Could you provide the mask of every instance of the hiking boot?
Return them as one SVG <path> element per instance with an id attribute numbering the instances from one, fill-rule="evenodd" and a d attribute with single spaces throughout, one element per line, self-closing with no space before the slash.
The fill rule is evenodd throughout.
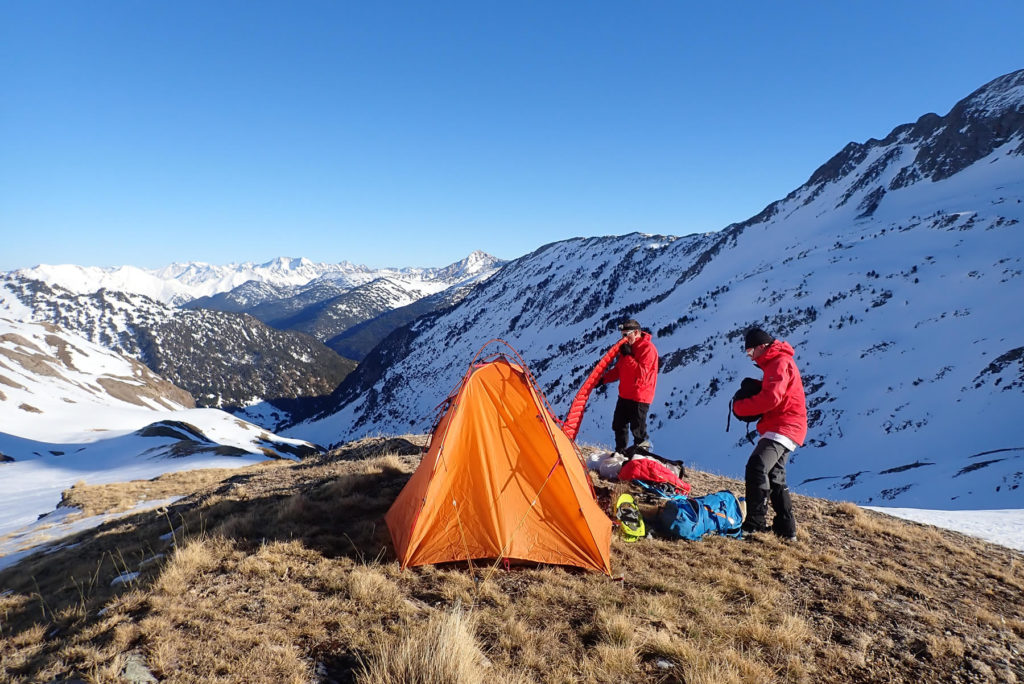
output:
<path id="1" fill-rule="evenodd" d="M 634 445 L 639 449 L 641 449 L 649 451 L 653 449 L 653 446 L 650 440 L 644 440 Z"/>
<path id="2" fill-rule="evenodd" d="M 771 530 L 766 526 L 758 527 L 744 523 L 741 528 L 742 536 L 743 540 L 755 540 L 759 538 L 759 535 L 763 535 Z"/>

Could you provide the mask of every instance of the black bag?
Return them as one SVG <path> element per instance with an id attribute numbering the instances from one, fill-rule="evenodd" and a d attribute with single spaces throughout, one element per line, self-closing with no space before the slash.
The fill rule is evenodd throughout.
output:
<path id="1" fill-rule="evenodd" d="M 753 397 L 760 393 L 762 389 L 762 381 L 753 378 L 747 377 L 741 381 L 741 386 L 734 394 L 730 404 L 730 412 L 737 418 L 746 422 L 754 422 L 760 420 L 763 414 L 753 415 L 748 416 L 740 415 L 733 407 L 735 401 Z"/>
<path id="2" fill-rule="evenodd" d="M 762 389 L 762 381 L 753 378 L 747 377 L 741 381 L 741 387 L 734 393 L 729 405 L 730 413 L 727 419 L 727 433 L 731 425 L 731 417 L 734 416 L 748 424 L 746 432 L 749 433 L 749 423 L 759 421 L 763 416 L 763 414 L 751 415 L 741 415 L 737 413 L 734 407 L 735 401 L 752 397 L 760 393 Z M 753 438 L 749 439 L 753 444 Z"/>

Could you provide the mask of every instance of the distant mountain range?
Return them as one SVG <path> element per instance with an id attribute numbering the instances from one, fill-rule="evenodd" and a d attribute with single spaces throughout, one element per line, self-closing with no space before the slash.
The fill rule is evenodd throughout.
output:
<path id="1" fill-rule="evenodd" d="M 108 268 L 73 265 L 41 265 L 16 270 L 13 274 L 29 280 L 38 280 L 78 294 L 89 294 L 102 289 L 142 295 L 165 304 L 176 306 L 199 300 L 204 304 L 200 307 L 233 312 L 248 312 L 251 307 L 280 299 L 284 299 L 325 286 L 323 300 L 378 279 L 391 279 L 434 292 L 477 276 L 500 265 L 501 261 L 478 250 L 465 259 L 445 267 L 433 268 L 410 267 L 376 269 L 344 261 L 335 264 L 315 263 L 305 258 L 280 257 L 262 264 L 250 263 L 215 265 L 198 262 L 178 263 L 157 269 L 144 269 L 132 266 Z"/>
<path id="2" fill-rule="evenodd" d="M 496 336 L 506 339 L 522 354 L 561 416 L 590 368 L 616 338 L 616 323 L 633 316 L 651 331 L 661 354 L 661 374 L 650 421 L 656 452 L 714 471 L 741 472 L 750 448 L 735 426 L 725 434 L 728 400 L 744 375 L 761 376 L 740 350 L 744 329 L 756 324 L 794 344 L 807 391 L 811 427 L 807 445 L 793 453 L 789 479 L 797 491 L 866 503 L 943 508 L 1024 508 L 1024 444 L 1018 426 L 1024 402 L 1024 70 L 994 80 L 955 105 L 945 117 L 930 113 L 880 139 L 850 144 L 813 173 L 806 183 L 748 220 L 713 233 L 682 237 L 647 235 L 575 239 L 547 245 L 508 264 L 450 308 L 427 313 L 384 339 L 313 413 L 287 433 L 332 443 L 375 433 L 402 433 L 428 429 L 435 408 L 460 378 L 480 346 Z M 614 387 L 593 396 L 580 433 L 583 441 L 609 444 Z"/>
<path id="3" fill-rule="evenodd" d="M 340 277 L 337 272 L 329 272 L 302 285 L 276 286 L 264 281 L 253 280 L 231 290 L 208 297 L 200 297 L 183 305 L 191 310 L 199 308 L 250 314 L 274 328 L 304 332 L 325 343 L 346 358 L 360 360 L 368 348 L 343 343 L 345 333 L 355 326 L 369 322 L 384 314 L 423 301 L 416 309 L 425 312 L 452 301 L 459 291 L 483 281 L 497 270 L 503 262 L 477 250 L 464 259 L 444 268 L 422 269 L 387 269 L 371 272 L 372 278 L 354 285 L 355 278 L 349 272 Z M 369 329 L 384 332 L 373 339 L 371 346 L 396 327 L 386 323 L 390 316 Z"/>
<path id="4" fill-rule="evenodd" d="M 222 265 L 213 265 L 199 262 L 177 263 L 158 269 L 144 269 L 132 266 L 112 268 L 90 267 L 74 265 L 42 265 L 18 270 L 17 274 L 27 279 L 38 280 L 81 294 L 90 293 L 103 289 L 140 294 L 169 305 L 179 305 L 198 298 L 226 292 L 250 282 L 262 283 L 277 288 L 299 287 L 322 277 L 329 276 L 346 287 L 353 287 L 377 277 L 377 270 L 343 261 L 337 264 L 316 263 L 304 258 L 280 257 L 262 264 L 246 263 Z M 404 269 L 386 269 L 386 271 L 400 273 Z"/>
<path id="5" fill-rule="evenodd" d="M 343 262 L 335 265 L 316 264 L 306 259 L 277 259 L 266 264 L 218 267 L 201 264 L 181 264 L 149 272 L 132 267 L 105 269 L 71 266 L 40 266 L 0 275 L 0 309 L 17 319 L 45 321 L 139 360 L 160 375 L 190 392 L 201 406 L 229 409 L 273 429 L 307 401 L 330 394 L 364 354 L 396 327 L 411 319 L 401 310 L 423 312 L 448 304 L 494 273 L 503 262 L 479 251 L 445 268 L 372 269 Z M 217 291 L 214 295 L 187 300 L 182 308 L 170 304 L 203 291 Z M 322 342 L 333 345 L 348 356 L 340 356 Z M 221 290 L 245 278 L 251 278 L 225 291 Z M 161 302 L 144 293 L 160 293 Z M 359 325 L 359 332 L 349 335 L 350 328 Z"/>

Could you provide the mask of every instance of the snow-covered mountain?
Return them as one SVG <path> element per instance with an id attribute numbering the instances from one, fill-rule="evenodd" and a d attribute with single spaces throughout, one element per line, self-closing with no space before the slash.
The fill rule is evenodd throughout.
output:
<path id="1" fill-rule="evenodd" d="M 478 250 L 462 261 L 443 268 L 392 268 L 374 269 L 344 261 L 334 264 L 316 263 L 304 258 L 280 257 L 261 264 L 247 262 L 239 264 L 213 265 L 199 262 L 177 263 L 158 269 L 144 269 L 132 266 L 107 268 L 72 265 L 39 265 L 12 272 L 26 279 L 41 281 L 78 294 L 89 294 L 102 289 L 142 295 L 163 303 L 177 306 L 199 298 L 210 297 L 244 288 L 240 294 L 216 302 L 224 305 L 205 307 L 237 312 L 266 301 L 292 296 L 305 286 L 318 280 L 330 281 L 339 293 L 381 278 L 407 280 L 414 284 L 421 281 L 452 285 L 500 265 L 500 261 Z M 253 287 L 251 282 L 265 287 Z"/>
<path id="2" fill-rule="evenodd" d="M 463 299 L 481 282 L 494 273 L 489 272 L 478 277 L 450 287 L 438 293 L 429 295 L 403 306 L 393 308 L 349 327 L 339 334 L 326 340 L 325 344 L 345 358 L 361 362 L 372 349 L 393 331 L 419 317 L 454 305 Z"/>
<path id="3" fill-rule="evenodd" d="M 217 409 L 196 409 L 191 396 L 137 362 L 48 323 L 27 323 L 0 317 L 0 502 L 0 540 L 58 504 L 63 490 L 80 480 L 96 483 L 155 477 L 161 473 L 204 467 L 234 467 L 273 458 L 297 459 L 317 449 L 304 441 L 283 438 Z"/>
<path id="4" fill-rule="evenodd" d="M 201 297 L 183 304 L 183 308 L 194 309 L 204 309 L 249 314 L 268 324 L 276 327 L 277 322 L 286 320 L 319 303 L 340 296 L 354 288 L 331 280 L 319 278 L 302 286 L 288 287 L 278 287 L 257 281 L 250 281 L 229 291 L 220 293 L 210 297 Z"/>
<path id="5" fill-rule="evenodd" d="M 281 257 L 262 264 L 248 262 L 240 264 L 214 265 L 199 262 L 177 263 L 158 269 L 144 269 L 132 266 L 124 266 L 113 268 L 89 267 L 74 265 L 39 265 L 13 272 L 27 279 L 43 281 L 78 294 L 88 294 L 103 289 L 141 295 L 167 304 L 178 305 L 196 298 L 230 290 L 250 281 L 255 281 L 277 287 L 295 287 L 332 272 L 342 279 L 349 273 L 354 282 L 361 282 L 370 269 L 345 262 L 338 264 L 317 264 L 305 259 Z"/>
<path id="6" fill-rule="evenodd" d="M 505 263 L 481 251 L 475 251 L 466 258 L 447 267 L 431 269 L 415 268 L 381 270 L 376 277 L 353 286 L 351 277 L 340 278 L 335 274 L 328 274 L 299 287 L 277 288 L 252 281 L 232 290 L 210 297 L 199 298 L 186 304 L 186 308 L 198 308 L 247 313 L 278 329 L 305 332 L 324 342 L 342 334 L 351 327 L 454 287 L 462 288 L 482 282 Z"/>
<path id="7" fill-rule="evenodd" d="M 177 411 L 196 407 L 191 395 L 156 375 L 142 364 L 71 334 L 50 323 L 23 323 L 0 317 L 0 407 L 2 432 L 29 439 L 56 441 L 81 438 L 84 430 L 106 431 L 111 427 L 105 423 L 119 409 L 135 408 L 134 413 L 145 412 L 143 420 L 151 420 L 153 411 Z M 0 449 L 8 457 L 13 456 L 9 450 Z"/>
<path id="8" fill-rule="evenodd" d="M 466 260 L 431 273 L 429 278 L 411 277 L 382 277 L 309 307 L 293 317 L 271 323 L 276 327 L 304 332 L 317 338 L 342 355 L 343 345 L 335 346 L 332 341 L 343 337 L 353 327 L 372 320 L 379 320 L 374 329 L 383 332 L 374 344 L 382 339 L 397 326 L 387 328 L 384 322 L 392 320 L 388 313 L 422 302 L 423 306 L 415 307 L 425 313 L 454 301 L 494 274 L 503 263 L 481 252 L 474 252 Z"/>
<path id="9" fill-rule="evenodd" d="M 794 345 L 808 395 L 810 428 L 808 444 L 792 454 L 790 484 L 799 492 L 877 504 L 940 508 L 1024 508 L 1024 439 L 1017 428 L 1024 406 L 1024 70 L 999 77 L 958 103 L 944 116 L 928 114 L 878 140 L 850 144 L 815 172 L 806 183 L 753 218 L 715 233 L 682 237 L 642 235 L 568 240 L 546 246 L 505 266 L 453 308 L 429 314 L 400 329 L 372 351 L 317 415 L 288 433 L 328 443 L 361 435 L 427 429 L 434 409 L 463 374 L 480 346 L 495 336 L 508 340 L 526 359 L 558 414 L 563 415 L 585 375 L 616 338 L 615 323 L 632 316 L 651 330 L 662 357 L 658 391 L 649 419 L 656 452 L 714 471 L 741 474 L 750 448 L 737 428 L 725 434 L 728 400 L 744 375 L 761 376 L 740 350 L 745 328 L 757 324 Z M 610 443 L 614 388 L 593 395 L 581 431 L 582 441 Z"/>
<path id="10" fill-rule="evenodd" d="M 338 295 L 307 307 L 291 317 L 277 320 L 275 327 L 304 332 L 324 341 L 339 335 L 352 326 L 375 317 L 387 311 L 410 304 L 438 290 L 437 286 L 420 289 L 408 281 L 382 277 Z"/>
<path id="11" fill-rule="evenodd" d="M 22 321 L 45 321 L 62 327 L 98 344 L 144 362 L 154 372 L 189 391 L 201 406 L 222 408 L 246 406 L 269 401 L 279 402 L 329 394 L 356 364 L 342 358 L 316 340 L 301 333 L 273 329 L 250 316 L 212 311 L 189 311 L 171 307 L 141 295 L 105 290 L 82 295 L 16 275 L 0 275 L 0 314 Z"/>
<path id="12" fill-rule="evenodd" d="M 201 264 L 177 264 L 154 272 L 135 268 L 103 269 L 74 266 L 41 266 L 0 275 L 0 310 L 19 320 L 48 321 L 145 363 L 151 370 L 193 393 L 200 405 L 236 410 L 271 429 L 290 418 L 290 411 L 306 400 L 330 394 L 355 364 L 321 343 L 342 334 L 350 327 L 452 288 L 462 289 L 487 278 L 504 263 L 480 251 L 444 268 L 370 269 L 345 262 L 333 265 L 317 264 L 305 259 L 277 259 L 265 264 L 218 267 Z M 217 290 L 234 288 L 215 296 L 192 299 L 196 292 Z M 382 337 L 393 328 L 378 326 L 373 330 Z M 186 300 L 186 311 L 167 303 Z"/>

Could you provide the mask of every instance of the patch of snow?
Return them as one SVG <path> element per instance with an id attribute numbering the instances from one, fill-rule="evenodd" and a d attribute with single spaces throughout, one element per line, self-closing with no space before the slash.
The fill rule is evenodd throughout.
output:
<path id="1" fill-rule="evenodd" d="M 125 511 L 71 519 L 82 512 L 79 508 L 67 507 L 59 507 L 38 517 L 35 521 L 13 530 L 0 528 L 0 570 L 14 565 L 24 558 L 38 552 L 50 553 L 65 548 L 71 548 L 75 545 L 56 544 L 62 539 L 96 527 L 106 522 L 133 514 L 166 506 L 182 498 L 181 496 L 142 502 Z"/>
<path id="2" fill-rule="evenodd" d="M 958 510 L 954 511 L 864 506 L 863 508 L 905 519 L 963 533 L 1009 548 L 1024 552 L 1024 509 L 974 510 Z"/>
<path id="3" fill-rule="evenodd" d="M 134 572 L 123 572 L 111 581 L 111 586 L 115 586 L 122 583 L 129 583 L 137 579 L 140 573 L 136 571 Z"/>

